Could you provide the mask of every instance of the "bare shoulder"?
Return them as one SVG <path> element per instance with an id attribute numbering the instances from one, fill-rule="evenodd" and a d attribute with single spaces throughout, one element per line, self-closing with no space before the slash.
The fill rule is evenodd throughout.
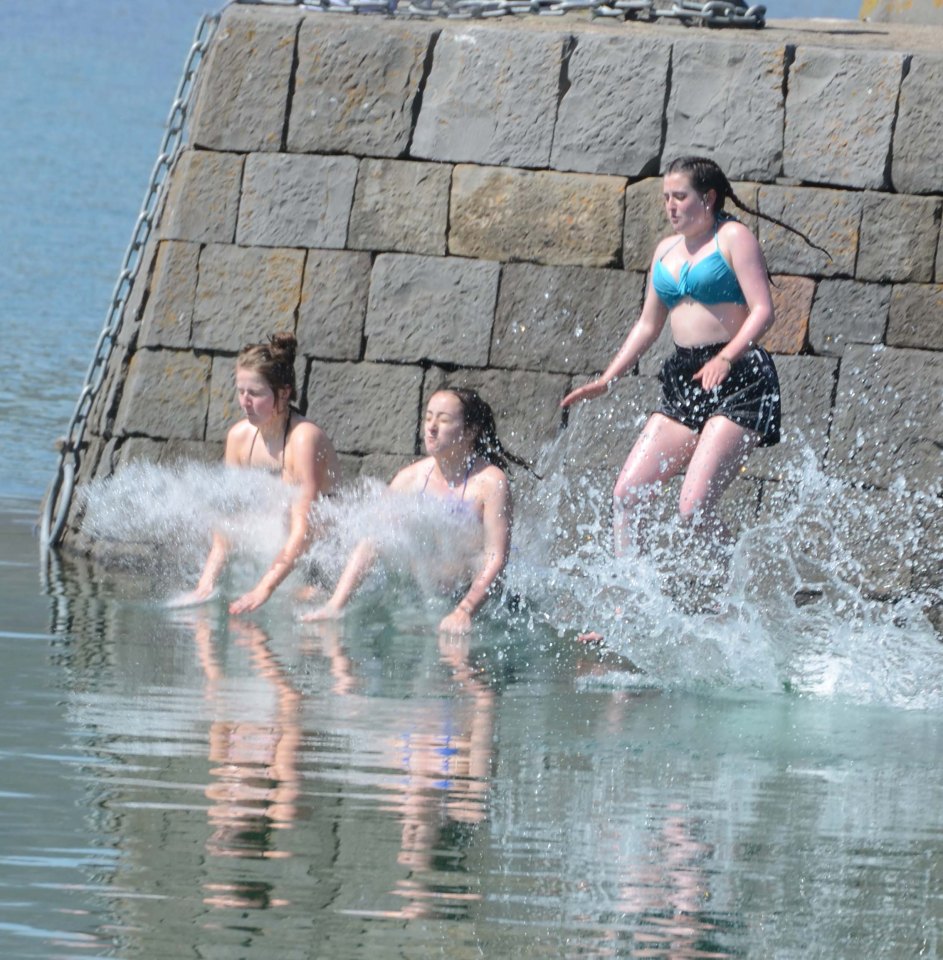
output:
<path id="1" fill-rule="evenodd" d="M 493 464 L 489 464 L 474 476 L 476 486 L 486 498 L 498 494 L 505 497 L 510 488 L 509 480 L 505 471 Z"/>
<path id="2" fill-rule="evenodd" d="M 435 465 L 432 457 L 426 457 L 406 466 L 397 472 L 390 484 L 391 489 L 406 493 L 417 492 L 422 489 L 426 478 Z"/>
<path id="3" fill-rule="evenodd" d="M 729 219 L 721 222 L 717 231 L 719 240 L 723 246 L 730 250 L 743 253 L 754 251 L 759 249 L 758 241 L 749 228 L 739 220 Z"/>
<path id="4" fill-rule="evenodd" d="M 302 417 L 295 424 L 291 431 L 289 438 L 289 445 L 301 445 L 312 446 L 319 449 L 323 447 L 334 448 L 328 435 L 322 428 L 312 421 Z"/>
<path id="5" fill-rule="evenodd" d="M 251 425 L 247 419 L 238 422 L 230 428 L 227 434 L 225 446 L 225 454 L 226 462 L 232 464 L 243 464 L 248 458 L 248 453 L 251 442 L 256 432 L 256 428 Z"/>

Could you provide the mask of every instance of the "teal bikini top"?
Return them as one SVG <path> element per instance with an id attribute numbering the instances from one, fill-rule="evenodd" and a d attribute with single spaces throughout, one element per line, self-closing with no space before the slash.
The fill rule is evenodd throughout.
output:
<path id="1" fill-rule="evenodd" d="M 693 265 L 687 263 L 683 264 L 678 279 L 674 277 L 660 258 L 654 264 L 652 278 L 653 289 L 670 310 L 686 297 L 706 305 L 730 302 L 746 306 L 746 300 L 735 273 L 721 252 L 715 227 L 715 251 Z"/>

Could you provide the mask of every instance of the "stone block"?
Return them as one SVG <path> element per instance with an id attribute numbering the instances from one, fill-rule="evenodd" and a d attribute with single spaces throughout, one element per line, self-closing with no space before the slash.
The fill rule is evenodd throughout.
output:
<path id="1" fill-rule="evenodd" d="M 144 309 L 138 345 L 148 347 L 160 346 L 186 348 L 190 345 L 192 320 L 193 320 L 200 251 L 199 244 L 174 241 L 162 241 L 158 248 L 151 280 L 150 294 Z"/>
<path id="2" fill-rule="evenodd" d="M 881 188 L 885 182 L 885 168 L 890 148 L 904 59 L 902 54 L 808 46 L 800 46 L 789 72 L 783 166 L 784 174 L 807 182 L 857 188 Z"/>
<path id="3" fill-rule="evenodd" d="M 938 494 L 943 490 L 943 393 L 943 354 L 927 351 L 848 346 L 842 358 L 827 465 L 829 472 L 849 482 L 886 487 L 902 479 L 911 490 L 921 490 Z"/>
<path id="4" fill-rule="evenodd" d="M 388 484 L 400 470 L 415 460 L 415 455 L 370 454 L 361 456 L 342 454 L 339 457 L 341 464 L 343 484 L 348 485 L 359 479 L 373 479 Z"/>
<path id="5" fill-rule="evenodd" d="M 155 234 L 152 230 L 140 254 L 137 270 L 123 308 L 121 324 L 115 344 L 122 348 L 136 347 L 143 317 L 143 308 L 146 300 L 151 294 L 151 283 L 159 245 Z"/>
<path id="6" fill-rule="evenodd" d="M 604 369 L 637 318 L 641 305 L 645 276 L 611 269 L 571 267 L 545 267 L 526 264 L 507 264 L 503 270 L 491 348 L 491 362 L 494 366 L 589 374 Z"/>
<path id="7" fill-rule="evenodd" d="M 297 333 L 299 354 L 322 359 L 360 360 L 372 260 L 369 254 L 361 252 L 309 250 L 307 256 L 298 319 Z"/>
<path id="8" fill-rule="evenodd" d="M 914 559 L 913 586 L 924 595 L 935 598 L 938 608 L 940 603 L 939 586 L 943 581 L 943 544 L 938 532 L 943 529 L 943 503 L 937 498 L 923 498 L 916 507 L 911 507 L 911 513 L 919 524 L 920 532 Z M 943 636 L 943 622 L 936 628 Z"/>
<path id="9" fill-rule="evenodd" d="M 609 266 L 617 261 L 621 246 L 625 179 L 616 177 L 510 170 L 491 167 L 457 166 L 453 174 L 450 219 L 449 252 L 457 255 L 503 261 L 524 260 L 550 264 L 593 266 Z"/>
<path id="10" fill-rule="evenodd" d="M 281 330 L 295 332 L 295 319 L 300 299 L 305 253 L 298 250 L 247 248 L 224 245 L 207 245 L 200 258 L 192 339 L 194 348 L 236 352 L 248 343 L 261 342 L 268 334 Z"/>
<path id="11" fill-rule="evenodd" d="M 882 342 L 887 322 L 892 289 L 888 284 L 867 284 L 852 280 L 822 280 L 817 287 L 809 325 L 809 342 L 815 353 L 820 355 L 841 356 L 848 344 L 876 344 Z"/>
<path id="12" fill-rule="evenodd" d="M 839 577 L 871 598 L 887 600 L 903 596 L 911 590 L 915 552 L 917 545 L 910 519 L 887 491 L 849 488 L 842 492 L 841 507 L 844 516 L 837 526 L 840 555 L 834 559 Z"/>
<path id="13" fill-rule="evenodd" d="M 758 210 L 759 185 L 753 182 L 741 181 L 731 181 L 731 187 L 740 201 L 753 211 Z M 754 235 L 758 235 L 760 218 L 750 212 L 741 209 L 728 199 L 725 206 L 725 212 L 739 220 L 747 226 Z"/>
<path id="14" fill-rule="evenodd" d="M 121 435 L 138 434 L 160 439 L 202 440 L 207 416 L 211 359 L 184 352 L 165 350 L 138 350 L 130 360 L 128 375 L 116 423 L 116 433 Z"/>
<path id="15" fill-rule="evenodd" d="M 158 234 L 162 238 L 206 243 L 211 242 L 232 243 L 235 237 L 236 221 L 239 205 L 244 159 L 242 155 L 202 150 L 187 149 L 180 156 L 171 174 L 166 201 L 161 214 Z"/>
<path id="16" fill-rule="evenodd" d="M 943 179 L 943 152 L 940 148 L 940 118 L 943 113 L 943 57 L 917 53 L 911 60 L 909 70 L 901 85 L 897 120 L 895 124 L 891 173 L 894 189 L 902 193 L 939 193 Z"/>
<path id="17" fill-rule="evenodd" d="M 262 246 L 343 248 L 345 244 L 359 162 L 354 157 L 279 154 L 275 155 L 253 154 L 247 156 L 237 230 L 237 243 Z"/>
<path id="18" fill-rule="evenodd" d="M 674 41 L 670 96 L 666 111 L 666 138 L 662 156 L 666 164 L 679 155 L 704 155 L 712 157 L 730 178 L 769 180 L 779 175 L 782 162 L 784 114 L 783 83 L 785 68 L 785 48 L 781 45 L 765 45 L 752 42 L 720 41 L 706 37 L 702 39 L 679 39 Z"/>
<path id="19" fill-rule="evenodd" d="M 649 271 L 656 245 L 671 229 L 666 217 L 663 196 L 663 177 L 653 177 L 627 185 L 625 192 L 625 207 L 623 241 L 623 266 L 628 270 Z"/>
<path id="20" fill-rule="evenodd" d="M 782 440 L 777 446 L 755 449 L 746 463 L 745 474 L 754 478 L 782 480 L 801 475 L 810 460 L 821 467 L 827 451 L 838 362 L 833 358 L 801 356 L 776 356 L 775 362 L 780 381 L 782 412 Z"/>
<path id="21" fill-rule="evenodd" d="M 629 34 L 615 35 L 597 35 L 581 34 L 574 38 L 575 45 L 566 61 L 566 86 L 558 108 L 550 165 L 557 170 L 637 176 L 657 171 L 662 137 L 662 117 L 671 49 L 668 43 L 659 38 Z"/>
<path id="22" fill-rule="evenodd" d="M 219 462 L 223 457 L 223 445 L 218 443 L 205 443 L 200 441 L 171 439 L 167 440 L 155 440 L 144 437 L 128 437 L 116 452 L 116 468 L 135 462 L 169 466 L 192 462 L 211 464 Z"/>
<path id="23" fill-rule="evenodd" d="M 763 186 L 758 193 L 759 208 L 762 213 L 777 218 L 803 233 L 814 243 L 828 251 L 831 259 L 793 233 L 762 218 L 759 223 L 759 238 L 771 272 L 815 276 L 854 275 L 863 200 L 859 193 L 818 188 Z"/>
<path id="24" fill-rule="evenodd" d="M 780 354 L 799 354 L 803 349 L 806 342 L 815 287 L 815 281 L 805 277 L 776 275 L 770 288 L 776 322 L 764 333 L 759 342 L 768 352 Z"/>
<path id="25" fill-rule="evenodd" d="M 670 323 L 666 322 L 660 334 L 655 342 L 641 358 L 638 365 L 638 372 L 643 376 L 657 376 L 666 358 L 675 351 L 675 345 L 670 327 Z"/>
<path id="26" fill-rule="evenodd" d="M 549 163 L 557 101 L 561 64 L 567 37 L 565 33 L 528 31 L 512 28 L 456 25 L 442 30 L 435 45 L 432 66 L 426 85 L 411 147 L 411 156 L 432 160 L 545 168 Z"/>
<path id="27" fill-rule="evenodd" d="M 423 392 L 423 412 L 430 396 L 445 384 L 475 389 L 492 408 L 502 444 L 511 452 L 530 461 L 535 461 L 545 446 L 556 437 L 562 419 L 559 402 L 566 393 L 569 381 L 566 375 L 517 370 L 475 370 L 461 369 L 449 372 L 433 367 L 426 375 Z"/>
<path id="28" fill-rule="evenodd" d="M 383 254 L 376 258 L 371 279 L 365 330 L 367 338 L 366 358 L 372 360 L 415 361 L 421 360 L 477 366 L 487 365 L 500 271 L 500 264 L 454 258 L 423 257 L 404 254 Z"/>
<path id="29" fill-rule="evenodd" d="M 436 28 L 428 24 L 383 22 L 380 30 L 375 19 L 364 17 L 328 17 L 315 13 L 304 18 L 298 36 L 298 56 L 287 141 L 289 150 L 297 152 L 350 153 L 361 156 L 404 156 L 409 144 L 414 110 L 430 45 L 435 42 Z"/>
<path id="30" fill-rule="evenodd" d="M 363 454 L 380 453 L 413 456 L 418 452 L 417 444 L 423 371 L 419 367 L 394 364 L 354 363 L 325 363 L 316 361 L 311 365 L 306 396 L 308 413 L 328 434 L 339 452 Z"/>
<path id="31" fill-rule="evenodd" d="M 208 441 L 224 443 L 229 429 L 244 416 L 236 396 L 235 385 L 235 357 L 218 355 L 211 358 L 211 366 L 209 390 L 208 411 L 205 434 Z"/>
<path id="32" fill-rule="evenodd" d="M 280 150 L 285 124 L 296 35 L 299 18 L 295 11 L 282 8 L 231 5 L 224 10 L 203 67 L 190 124 L 190 143 L 197 148 L 239 152 Z"/>
<path id="33" fill-rule="evenodd" d="M 878 281 L 891 281 L 932 282 L 941 217 L 941 201 L 937 198 L 880 194 L 866 194 L 864 199 L 856 274 L 859 279 Z"/>
<path id="34" fill-rule="evenodd" d="M 360 164 L 350 221 L 348 246 L 354 249 L 438 255 L 445 255 L 451 173 L 450 165 L 405 161 L 363 159 Z"/>
<path id="35" fill-rule="evenodd" d="M 921 348 L 931 350 L 943 350 L 943 284 L 906 284 L 894 286 L 890 304 L 886 341 L 889 346 Z"/>

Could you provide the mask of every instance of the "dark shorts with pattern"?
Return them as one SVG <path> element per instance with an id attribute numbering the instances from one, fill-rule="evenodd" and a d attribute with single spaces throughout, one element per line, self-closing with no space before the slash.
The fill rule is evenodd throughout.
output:
<path id="1" fill-rule="evenodd" d="M 727 343 L 718 343 L 700 347 L 676 347 L 675 353 L 666 359 L 658 376 L 663 386 L 663 398 L 657 411 L 699 433 L 711 417 L 720 415 L 760 435 L 759 446 L 772 446 L 780 441 L 781 406 L 778 376 L 770 355 L 760 347 L 753 347 L 735 362 L 724 381 L 712 390 L 706 391 L 692 377 L 707 361 L 721 352 Z"/>

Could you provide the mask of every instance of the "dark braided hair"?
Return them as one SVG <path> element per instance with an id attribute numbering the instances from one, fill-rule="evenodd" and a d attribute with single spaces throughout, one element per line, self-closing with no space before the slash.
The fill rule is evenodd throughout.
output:
<path id="1" fill-rule="evenodd" d="M 256 372 L 264 378 L 276 395 L 285 387 L 289 387 L 289 402 L 296 398 L 295 360 L 297 349 L 297 339 L 291 332 L 277 332 L 269 336 L 267 343 L 249 344 L 242 349 L 237 357 L 236 366 Z"/>
<path id="2" fill-rule="evenodd" d="M 725 218 L 724 205 L 728 198 L 736 207 L 744 212 L 773 223 L 799 236 L 811 247 L 823 253 L 831 260 L 831 256 L 827 250 L 812 241 L 806 234 L 777 218 L 746 206 L 736 195 L 728 179 L 717 163 L 707 157 L 685 156 L 672 160 L 664 173 L 682 173 L 688 176 L 694 189 L 704 197 L 711 188 L 715 191 L 716 199 L 713 212 L 714 216 L 721 219 Z"/>
<path id="3" fill-rule="evenodd" d="M 491 407 L 474 389 L 444 385 L 435 392 L 449 392 L 458 398 L 462 406 L 464 425 L 475 432 L 473 452 L 504 471 L 510 462 L 533 473 L 531 465 L 525 460 L 506 450 L 497 435 L 495 418 Z"/>

